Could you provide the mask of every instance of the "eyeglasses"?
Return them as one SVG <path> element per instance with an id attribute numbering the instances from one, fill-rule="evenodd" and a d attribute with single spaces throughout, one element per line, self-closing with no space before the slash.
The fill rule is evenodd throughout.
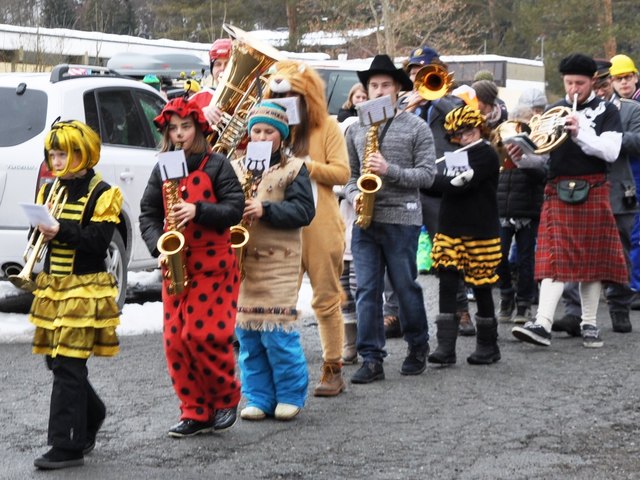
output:
<path id="1" fill-rule="evenodd" d="M 632 73 L 631 73 L 624 75 L 614 76 L 613 79 L 616 82 L 620 82 L 624 81 L 628 82 L 633 81 L 636 76 L 636 74 Z"/>

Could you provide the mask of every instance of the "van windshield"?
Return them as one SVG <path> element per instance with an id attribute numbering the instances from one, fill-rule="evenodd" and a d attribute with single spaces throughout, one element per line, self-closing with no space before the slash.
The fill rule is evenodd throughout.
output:
<path id="1" fill-rule="evenodd" d="M 34 137 L 40 133 L 45 129 L 47 102 L 47 96 L 45 92 L 38 90 L 31 90 L 27 87 L 23 94 L 18 94 L 19 88 L 0 87 L 0 105 L 2 105 L 2 115 L 7 121 L 2 122 L 4 126 L 0 130 L 0 147 L 7 147 L 20 144 Z"/>

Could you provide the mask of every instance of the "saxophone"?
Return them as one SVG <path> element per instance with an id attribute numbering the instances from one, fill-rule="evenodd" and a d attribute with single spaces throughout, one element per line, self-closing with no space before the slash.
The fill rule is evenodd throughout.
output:
<path id="1" fill-rule="evenodd" d="M 164 257 L 161 264 L 165 267 L 164 278 L 168 280 L 167 293 L 170 295 L 179 295 L 184 291 L 188 284 L 188 280 L 185 253 L 186 240 L 175 221 L 171 220 L 167 213 L 166 224 L 166 232 L 161 235 L 157 242 L 157 249 Z M 162 191 L 166 207 L 166 212 L 171 212 L 173 208 L 179 201 L 179 181 L 174 179 L 170 179 L 163 182 Z M 177 144 L 175 149 L 181 149 L 181 145 Z"/>
<path id="2" fill-rule="evenodd" d="M 249 239 L 249 233 L 243 220 L 240 224 L 230 227 L 231 242 L 231 246 L 235 251 L 238 267 L 240 274 L 241 282 L 245 277 L 245 273 L 243 264 L 245 255 L 246 253 L 244 248 Z M 242 188 L 245 200 L 250 198 L 254 194 L 253 183 L 253 176 L 251 171 L 247 170 L 242 179 Z"/>
<path id="3" fill-rule="evenodd" d="M 357 182 L 357 186 L 360 191 L 356 198 L 356 207 L 355 209 L 357 216 L 355 224 L 364 229 L 369 227 L 373 217 L 375 194 L 382 187 L 382 181 L 379 176 L 370 172 L 369 162 L 372 154 L 379 151 L 378 132 L 379 124 L 372 124 L 367 133 L 362 166 L 362 173 Z"/>

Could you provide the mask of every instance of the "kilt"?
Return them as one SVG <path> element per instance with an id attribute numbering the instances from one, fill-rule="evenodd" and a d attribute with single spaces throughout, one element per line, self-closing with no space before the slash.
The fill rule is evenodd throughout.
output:
<path id="1" fill-rule="evenodd" d="M 540 280 L 546 278 L 566 282 L 580 282 L 603 281 L 628 284 L 629 278 L 622 247 L 609 199 L 610 186 L 603 173 L 576 177 L 558 177 L 546 185 L 544 202 L 542 207 L 535 260 L 535 279 Z M 591 188 L 587 201 L 577 205 L 564 203 L 558 199 L 555 182 L 566 178 L 578 178 L 586 180 L 592 185 L 602 182 L 601 184 Z"/>
<path id="2" fill-rule="evenodd" d="M 450 237 L 441 233 L 435 233 L 431 255 L 434 269 L 454 269 L 463 273 L 465 282 L 473 286 L 480 286 L 491 285 L 497 282 L 498 278 L 496 270 L 502 259 L 500 238 L 480 239 L 469 237 Z"/>

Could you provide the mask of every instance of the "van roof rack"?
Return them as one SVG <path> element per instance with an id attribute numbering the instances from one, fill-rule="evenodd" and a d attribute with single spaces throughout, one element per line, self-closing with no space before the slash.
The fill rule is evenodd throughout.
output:
<path id="1" fill-rule="evenodd" d="M 90 76 L 94 77 L 97 76 L 122 77 L 117 73 L 112 71 L 106 67 L 99 66 L 72 64 L 59 64 L 53 68 L 51 72 L 50 81 L 54 83 L 75 78 L 81 78 Z"/>

